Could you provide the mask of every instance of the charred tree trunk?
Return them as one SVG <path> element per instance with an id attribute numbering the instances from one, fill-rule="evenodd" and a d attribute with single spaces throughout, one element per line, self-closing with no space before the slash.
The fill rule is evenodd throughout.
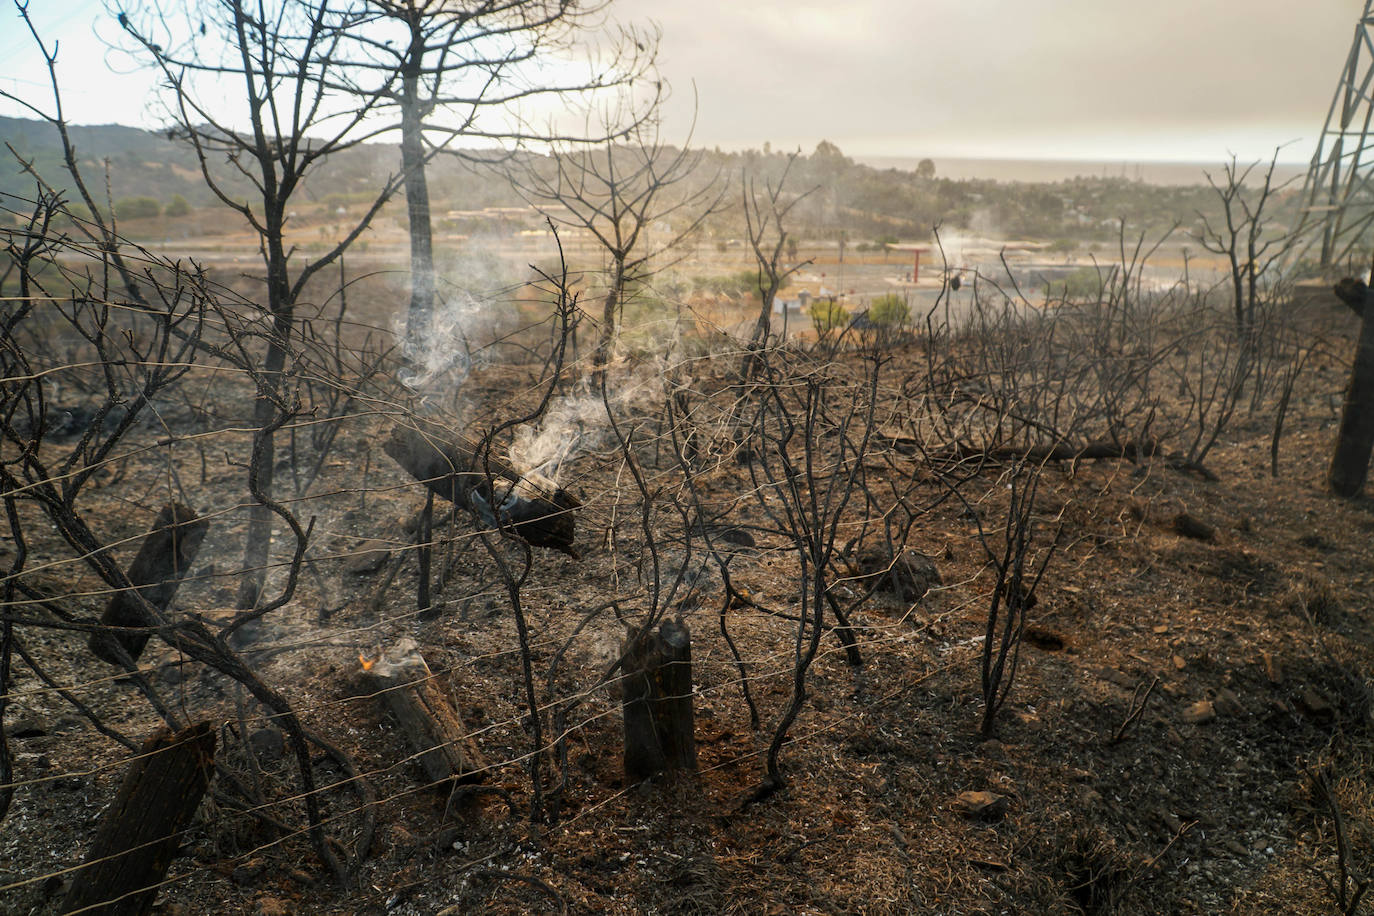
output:
<path id="1" fill-rule="evenodd" d="M 77 910 L 109 916 L 140 916 L 151 911 L 158 890 L 181 842 L 181 834 L 194 816 L 210 780 L 216 740 L 210 722 L 202 722 L 176 734 L 164 728 L 151 736 L 130 765 L 113 804 L 104 812 L 83 866 L 75 872 L 73 883 L 60 910 L 65 913 Z"/>
<path id="2" fill-rule="evenodd" d="M 690 633 L 684 624 L 667 620 L 656 631 L 646 628 L 631 634 L 623 649 L 624 768 L 627 781 L 636 783 L 662 772 L 677 770 L 696 772 L 697 758 L 695 741 Z"/>
<path id="3" fill-rule="evenodd" d="M 209 526 L 209 521 L 197 517 L 193 510 L 174 502 L 163 507 L 128 570 L 127 577 L 145 601 L 160 611 L 166 610 L 193 562 Z M 111 631 L 92 633 L 88 643 L 90 650 L 100 659 L 111 664 L 119 664 L 120 654 L 116 648 L 117 643 L 135 661 L 141 656 L 149 637 L 149 631 Z M 159 622 L 149 618 L 138 596 L 120 592 L 111 599 L 101 617 L 101 623 L 113 628 L 154 627 Z"/>
<path id="4" fill-rule="evenodd" d="M 1371 454 L 1374 450 L 1374 291 L 1365 287 L 1361 307 L 1362 323 L 1334 451 L 1328 474 L 1328 487 L 1338 496 L 1352 498 L 1359 495 L 1366 480 Z"/>
<path id="5" fill-rule="evenodd" d="M 257 430 L 250 469 L 250 490 L 254 483 L 259 492 L 270 498 L 274 488 L 275 472 L 275 433 L 269 430 L 278 417 L 278 403 L 269 391 L 279 386 L 285 365 L 287 347 L 294 324 L 294 307 L 290 300 L 290 291 L 286 273 L 286 256 L 278 236 L 276 243 L 267 246 L 272 255 L 269 264 L 269 286 L 271 299 L 282 304 L 273 307 L 273 333 L 269 336 L 266 353 L 259 380 L 260 390 L 255 400 L 253 422 Z M 236 602 L 238 609 L 250 609 L 257 606 L 265 583 L 272 539 L 273 511 L 266 505 L 259 502 L 250 507 L 243 565 L 244 569 Z"/>
<path id="6" fill-rule="evenodd" d="M 411 48 L 402 71 L 401 134 L 401 161 L 407 206 L 412 288 L 408 312 L 405 347 L 407 354 L 423 352 L 429 339 L 436 292 L 435 273 L 433 260 L 431 207 L 427 184 L 422 130 L 425 113 L 420 98 L 420 82 L 425 44 L 418 22 L 411 22 Z"/>
<path id="7" fill-rule="evenodd" d="M 741 377 L 747 382 L 751 379 L 761 360 L 760 351 L 766 346 L 771 329 L 771 312 L 780 284 L 780 279 L 770 273 L 767 286 L 759 288 L 760 300 L 760 310 L 745 353 L 741 367 Z M 787 312 L 784 308 L 784 321 Z"/>
<path id="8" fill-rule="evenodd" d="M 457 780 L 466 782 L 479 780 L 486 767 L 477 746 L 468 733 L 454 704 L 432 673 L 414 640 L 404 638 L 369 666 L 364 675 L 365 682 L 376 691 L 400 724 L 430 782 L 436 784 Z"/>
<path id="9" fill-rule="evenodd" d="M 766 343 L 771 330 L 771 314 L 780 283 L 777 278 L 769 275 L 767 286 L 760 286 L 758 291 L 760 295 L 760 310 L 750 339 L 749 346 L 751 353 L 763 347 Z"/>
<path id="10" fill-rule="evenodd" d="M 441 425 L 417 419 L 411 419 L 393 428 L 384 449 L 408 474 L 425 484 L 435 495 L 474 512 L 492 529 L 508 522 L 522 539 L 535 546 L 550 547 L 574 557 L 578 556 L 573 544 L 575 533 L 575 512 L 581 502 L 560 487 L 544 486 L 523 477 L 506 463 L 493 459 L 488 463 L 493 480 L 488 480 L 482 461 L 473 448 Z"/>
<path id="11" fill-rule="evenodd" d="M 609 363 L 616 335 L 618 313 L 623 310 L 623 304 L 625 277 L 625 256 L 615 253 L 610 287 L 603 302 L 602 324 L 599 332 L 597 348 L 593 358 L 593 387 L 598 390 L 606 367 Z"/>

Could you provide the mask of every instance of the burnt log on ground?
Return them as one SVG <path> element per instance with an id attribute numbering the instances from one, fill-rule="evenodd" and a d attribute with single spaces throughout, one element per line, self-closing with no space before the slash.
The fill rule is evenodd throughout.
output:
<path id="1" fill-rule="evenodd" d="M 61 909 L 64 914 L 76 910 L 110 916 L 141 916 L 150 912 L 162 881 L 209 784 L 213 766 L 215 734 L 208 720 L 176 733 L 164 727 L 150 737 L 130 764 L 114 801 L 104 812 L 83 865 L 76 871 Z"/>
<path id="2" fill-rule="evenodd" d="M 468 783 L 482 780 L 487 766 L 475 742 L 470 736 L 452 700 L 435 677 L 413 639 L 404 638 L 365 668 L 364 683 L 376 693 L 399 723 L 429 781 L 434 784 Z"/>
<path id="3" fill-rule="evenodd" d="M 563 489 L 523 476 L 507 463 L 494 458 L 484 464 L 475 447 L 459 435 L 432 421 L 410 419 L 394 426 L 382 449 L 410 475 L 425 484 L 435 495 L 476 513 L 483 522 L 493 528 L 508 522 L 522 539 L 534 546 L 548 547 L 578 558 L 574 545 L 575 513 L 582 503 Z"/>
<path id="4" fill-rule="evenodd" d="M 209 526 L 208 520 L 197 517 L 194 511 L 180 504 L 172 503 L 163 507 L 127 571 L 127 577 L 139 594 L 119 593 L 110 600 L 101 617 L 101 623 L 113 629 L 91 633 L 87 646 L 97 657 L 111 664 L 119 664 L 118 644 L 135 662 L 143 652 L 150 634 L 147 630 L 113 628 L 146 628 L 158 624 L 147 613 L 138 595 L 159 611 L 165 611 L 190 569 Z"/>
<path id="5" fill-rule="evenodd" d="M 1163 455 L 1161 444 L 1151 440 L 1119 442 L 1102 441 L 1076 445 L 1068 442 L 1030 446 L 1003 446 L 981 447 L 960 443 L 937 451 L 925 452 L 917 440 L 910 437 L 879 434 L 877 439 L 900 453 L 924 458 L 930 461 L 957 464 L 973 462 L 991 462 L 1002 463 L 1025 462 L 1042 465 L 1054 462 L 1070 462 L 1075 473 L 1081 462 L 1125 459 L 1132 462 L 1161 456 L 1167 467 L 1178 471 L 1192 473 L 1211 481 L 1218 479 L 1212 471 L 1177 452 Z"/>
<path id="6" fill-rule="evenodd" d="M 634 784 L 666 771 L 697 771 L 697 755 L 694 732 L 694 717 L 690 634 L 685 624 L 666 620 L 656 631 L 649 627 L 639 629 L 628 637 L 623 648 L 622 676 L 623 680 L 624 765 L 626 780 Z"/>

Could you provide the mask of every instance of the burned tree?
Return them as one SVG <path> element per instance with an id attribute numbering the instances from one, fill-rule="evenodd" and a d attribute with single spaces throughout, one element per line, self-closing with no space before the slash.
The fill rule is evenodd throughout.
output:
<path id="1" fill-rule="evenodd" d="M 385 129 L 400 133 L 401 172 L 407 204 L 412 285 L 406 327 L 406 347 L 418 347 L 430 332 L 437 291 L 427 165 L 438 151 L 470 155 L 453 147 L 456 140 L 479 140 L 515 143 L 556 139 L 556 132 L 534 127 L 517 116 L 518 104 L 541 98 L 556 98 L 565 103 L 631 87 L 652 69 L 656 46 L 654 37 L 632 32 L 621 33 L 608 59 L 595 62 L 580 74 L 550 81 L 539 65 L 554 55 L 566 54 L 602 30 L 603 3 L 586 6 L 559 0 L 482 0 L 461 5 L 447 0 L 364 0 L 359 23 L 349 26 L 343 51 L 346 67 L 328 78 L 384 115 L 397 117 Z"/>
<path id="2" fill-rule="evenodd" d="M 1327 476 L 1328 487 L 1336 495 L 1349 498 L 1359 496 L 1367 477 L 1371 454 L 1374 450 L 1374 295 L 1364 282 L 1347 278 L 1336 285 L 1337 296 L 1361 318 L 1361 325 L 1337 437 Z"/>
<path id="3" fill-rule="evenodd" d="M 600 380 L 608 363 L 629 287 L 667 266 L 664 255 L 677 249 L 721 204 L 724 194 L 715 174 L 700 181 L 696 172 L 703 158 L 702 152 L 668 147 L 653 125 L 640 121 L 620 138 L 589 147 L 563 144 L 545 160 L 526 160 L 511 175 L 519 191 L 529 202 L 556 223 L 580 229 L 590 234 L 607 258 L 607 276 L 593 365 L 593 379 Z M 649 239 L 650 225 L 678 219 L 661 242 Z M 603 132 L 611 135 L 615 129 L 606 121 Z"/>
<path id="4" fill-rule="evenodd" d="M 798 154 L 794 153 L 788 157 L 786 165 L 776 182 L 765 181 L 763 189 L 759 190 L 756 177 L 747 175 L 743 178 L 742 201 L 748 239 L 757 267 L 757 285 L 760 302 L 760 311 L 749 341 L 742 372 L 748 378 L 755 368 L 755 352 L 766 343 L 770 330 L 771 312 L 776 295 L 790 277 L 809 262 L 796 262 L 796 243 L 783 224 L 793 208 L 812 192 L 808 191 L 789 200 L 784 198 L 784 185 Z M 785 249 L 794 263 L 787 265 L 781 259 Z"/>
<path id="5" fill-rule="evenodd" d="M 1226 163 L 1220 182 L 1209 173 L 1205 176 L 1221 204 L 1222 224 L 1216 225 L 1204 214 L 1199 214 L 1201 226 L 1195 237 L 1206 251 L 1226 257 L 1230 274 L 1236 335 L 1243 341 L 1252 346 L 1266 277 L 1287 251 L 1286 239 L 1267 232 L 1271 221 L 1265 212 L 1266 207 L 1283 188 L 1283 184 L 1275 185 L 1274 176 L 1278 153 L 1277 149 L 1265 170 L 1259 189 L 1252 195 L 1246 193 L 1246 184 L 1258 163 L 1252 163 L 1242 169 L 1234 156 Z"/>
<path id="6" fill-rule="evenodd" d="M 258 239 L 264 271 L 262 306 L 267 323 L 255 333 L 265 340 L 260 388 L 254 404 L 253 425 L 260 431 L 255 445 L 261 452 L 254 488 L 260 496 L 252 506 L 238 604 L 245 609 L 259 604 L 271 547 L 272 510 L 268 506 L 274 483 L 274 438 L 268 430 L 283 413 L 282 379 L 292 345 L 297 303 L 308 280 L 342 256 L 401 185 L 396 177 L 384 181 L 361 216 L 336 243 L 319 256 L 299 262 L 285 237 L 291 210 L 307 174 L 325 159 L 372 136 L 367 121 L 395 79 L 388 75 L 373 98 L 345 103 L 332 86 L 345 29 L 362 24 L 357 11 L 327 1 L 254 3 L 246 0 L 194 4 L 175 19 L 153 4 L 119 3 L 119 21 L 131 43 L 130 53 L 162 74 L 170 131 L 193 147 L 204 181 L 218 200 L 239 215 Z M 226 112 L 217 91 L 233 87 L 244 94 L 246 110 Z M 246 182 L 252 198 L 242 198 L 236 189 Z M 216 33 L 213 41 L 196 40 L 211 28 Z"/>
<path id="7" fill-rule="evenodd" d="M 994 575 L 994 582 L 980 655 L 980 683 L 984 704 L 979 731 L 986 737 L 993 733 L 997 714 L 1005 703 L 1015 682 L 1028 615 L 1037 603 L 1036 591 L 1057 548 L 1057 540 L 1036 555 L 1034 510 L 1039 487 L 1041 467 L 1029 466 L 1024 483 L 1017 475 L 1021 468 L 1014 469 L 1010 487 L 1010 494 L 1000 551 L 989 543 L 979 523 L 979 537 Z"/>
<path id="8" fill-rule="evenodd" d="M 752 491 L 764 515 L 790 539 L 800 588 L 799 607 L 792 642 L 791 694 L 775 726 L 765 759 L 766 775 L 755 796 L 761 799 L 787 785 L 779 760 L 791 728 L 807 700 L 809 673 L 828 627 L 827 616 L 835 617 L 833 631 L 845 649 L 848 662 L 857 669 L 862 663 L 854 628 L 835 594 L 836 569 L 843 547 L 839 539 L 850 504 L 858 498 L 864 465 L 870 452 L 883 357 L 875 351 L 866 355 L 863 374 L 846 382 L 833 367 L 804 355 L 792 364 L 781 350 L 759 352 L 760 365 L 749 419 L 751 447 L 756 457 L 748 464 Z"/>

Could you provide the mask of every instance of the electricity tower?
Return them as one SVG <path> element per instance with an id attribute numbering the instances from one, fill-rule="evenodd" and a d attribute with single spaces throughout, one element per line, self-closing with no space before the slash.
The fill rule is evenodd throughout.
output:
<path id="1" fill-rule="evenodd" d="M 1298 205 L 1297 226 L 1286 261 L 1291 264 L 1301 258 L 1318 258 L 1322 267 L 1338 265 L 1358 251 L 1362 256 L 1369 243 L 1365 233 L 1374 222 L 1374 132 L 1370 132 L 1374 109 L 1374 0 L 1366 0 L 1362 14 L 1356 25 L 1353 41 L 1313 156 Z"/>

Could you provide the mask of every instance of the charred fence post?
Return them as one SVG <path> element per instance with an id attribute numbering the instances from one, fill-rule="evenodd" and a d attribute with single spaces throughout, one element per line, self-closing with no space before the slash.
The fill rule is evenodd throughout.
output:
<path id="1" fill-rule="evenodd" d="M 164 727 L 150 736 L 130 765 L 114 801 L 103 814 L 83 866 L 77 870 L 60 912 L 80 910 L 105 916 L 141 916 L 151 911 L 157 893 L 181 842 L 181 834 L 192 819 L 209 784 L 213 766 L 215 734 L 207 720 L 176 733 Z"/>
<path id="2" fill-rule="evenodd" d="M 1371 454 L 1374 450 L 1374 289 L 1360 283 L 1358 308 L 1353 298 L 1343 295 L 1340 284 L 1335 292 L 1361 317 L 1361 327 L 1336 440 L 1327 476 L 1328 487 L 1334 494 L 1346 498 L 1355 498 L 1360 494 L 1368 474 Z M 1344 279 L 1343 284 L 1356 282 Z"/>
<path id="3" fill-rule="evenodd" d="M 650 627 L 640 628 L 628 637 L 623 648 L 624 769 L 627 781 L 636 783 L 662 772 L 676 770 L 696 772 L 697 764 L 695 739 L 690 632 L 681 622 L 664 621 L 656 632 Z"/>
<path id="4" fill-rule="evenodd" d="M 415 641 L 407 637 L 402 639 L 366 667 L 363 680 L 381 699 L 397 720 L 431 783 L 478 781 L 487 766 L 475 743 L 469 735 L 453 702 L 434 676 Z"/>
<path id="5" fill-rule="evenodd" d="M 127 577 L 144 601 L 160 610 L 166 610 L 194 561 L 209 526 L 208 520 L 197 517 L 194 511 L 176 502 L 163 507 L 128 570 Z M 141 656 L 149 637 L 149 631 L 111 629 L 91 634 L 87 645 L 97 657 L 111 664 L 119 664 L 120 658 L 116 643 L 135 661 Z M 138 596 L 121 592 L 111 598 L 101 617 L 101 623 L 113 628 L 151 627 L 158 623 L 148 616 Z"/>

